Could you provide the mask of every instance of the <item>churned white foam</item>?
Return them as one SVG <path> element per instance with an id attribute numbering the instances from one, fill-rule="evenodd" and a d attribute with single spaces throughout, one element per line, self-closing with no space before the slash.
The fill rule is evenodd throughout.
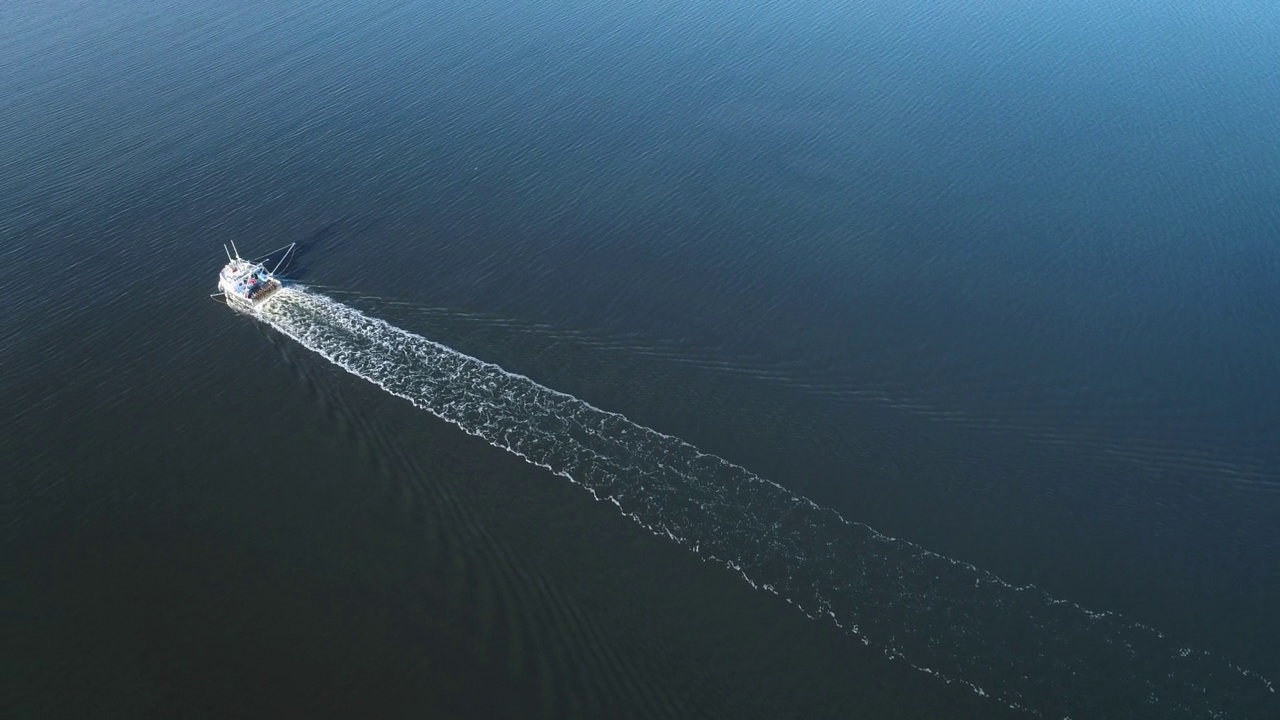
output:
<path id="1" fill-rule="evenodd" d="M 478 437 L 580 485 L 650 531 L 740 574 L 750 586 L 777 594 L 811 618 L 824 618 L 868 645 L 933 676 L 1020 709 L 1048 717 L 1280 717 L 1276 694 L 1268 681 L 1215 656 L 1185 648 L 1152 629 L 1111 613 L 1090 611 L 1029 586 L 1013 586 L 984 571 L 850 521 L 770 481 L 675 438 L 389 324 L 305 288 L 286 288 L 255 314 L 281 332 L 349 372 Z"/>

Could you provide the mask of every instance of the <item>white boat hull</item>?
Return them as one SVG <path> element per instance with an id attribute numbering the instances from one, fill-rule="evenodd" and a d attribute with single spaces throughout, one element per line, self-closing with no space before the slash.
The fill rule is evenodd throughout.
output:
<path id="1" fill-rule="evenodd" d="M 231 257 L 229 253 L 229 261 L 219 274 L 218 288 L 228 303 L 248 308 L 258 307 L 277 293 L 282 287 L 281 281 L 265 268 L 262 264 L 248 261 L 238 257 Z"/>

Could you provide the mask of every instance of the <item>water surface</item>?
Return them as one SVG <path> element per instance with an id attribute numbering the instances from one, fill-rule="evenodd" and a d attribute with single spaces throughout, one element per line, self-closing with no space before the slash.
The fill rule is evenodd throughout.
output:
<path id="1" fill-rule="evenodd" d="M 534 4 L 300 3 L 285 9 L 248 3 L 15 3 L 0 11 L 0 336 L 8 636 L 5 693 L 25 715 L 104 708 L 131 715 L 345 707 L 467 716 L 988 716 L 1005 708 L 966 686 L 915 669 L 794 598 L 753 589 L 740 574 L 619 515 L 614 505 L 345 373 L 265 323 L 207 301 L 223 241 L 255 254 L 297 239 L 303 251 L 292 273 L 314 293 L 663 434 L 839 516 L 1051 598 L 1160 632 L 1161 642 L 1265 678 L 1280 676 L 1276 527 L 1280 526 L 1278 235 L 1280 65 L 1269 50 L 1280 16 L 1270 4 L 1070 3 L 1049 8 L 903 3 Z M 981 617 L 928 616 L 940 629 L 1005 628 L 1005 608 Z M 930 570 L 941 609 L 973 601 L 972 589 Z M 1042 687 L 1016 703 L 1052 715 L 1066 693 Z M 1090 716 L 1134 716 L 1100 692 Z M 981 634 L 973 659 L 1012 639 Z M 904 636 L 930 627 L 879 614 Z"/>

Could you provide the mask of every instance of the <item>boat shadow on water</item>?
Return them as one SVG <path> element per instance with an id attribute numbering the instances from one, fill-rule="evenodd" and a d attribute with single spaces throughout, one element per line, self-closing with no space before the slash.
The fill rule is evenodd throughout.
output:
<path id="1" fill-rule="evenodd" d="M 298 281 L 304 280 L 311 260 L 319 250 L 333 241 L 338 235 L 339 221 L 334 221 L 323 225 L 313 231 L 302 240 L 296 242 L 291 256 L 280 272 L 286 273 L 289 280 Z"/>

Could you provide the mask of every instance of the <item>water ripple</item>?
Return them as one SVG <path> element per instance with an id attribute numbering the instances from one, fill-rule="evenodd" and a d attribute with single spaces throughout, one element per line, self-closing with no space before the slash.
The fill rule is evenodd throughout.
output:
<path id="1" fill-rule="evenodd" d="M 754 587 L 777 594 L 812 618 L 825 617 L 863 642 L 938 678 L 1040 716 L 1189 718 L 1270 717 L 1280 708 L 1272 683 L 1215 655 L 1190 649 L 1154 629 L 1112 613 L 1091 611 L 1028 586 L 1014 586 L 987 572 L 846 519 L 748 471 L 672 437 L 396 327 L 306 289 L 288 289 L 258 314 L 271 326 L 344 369 L 493 444 L 579 484 L 655 534 L 669 538 L 705 559 L 732 568 Z"/>

